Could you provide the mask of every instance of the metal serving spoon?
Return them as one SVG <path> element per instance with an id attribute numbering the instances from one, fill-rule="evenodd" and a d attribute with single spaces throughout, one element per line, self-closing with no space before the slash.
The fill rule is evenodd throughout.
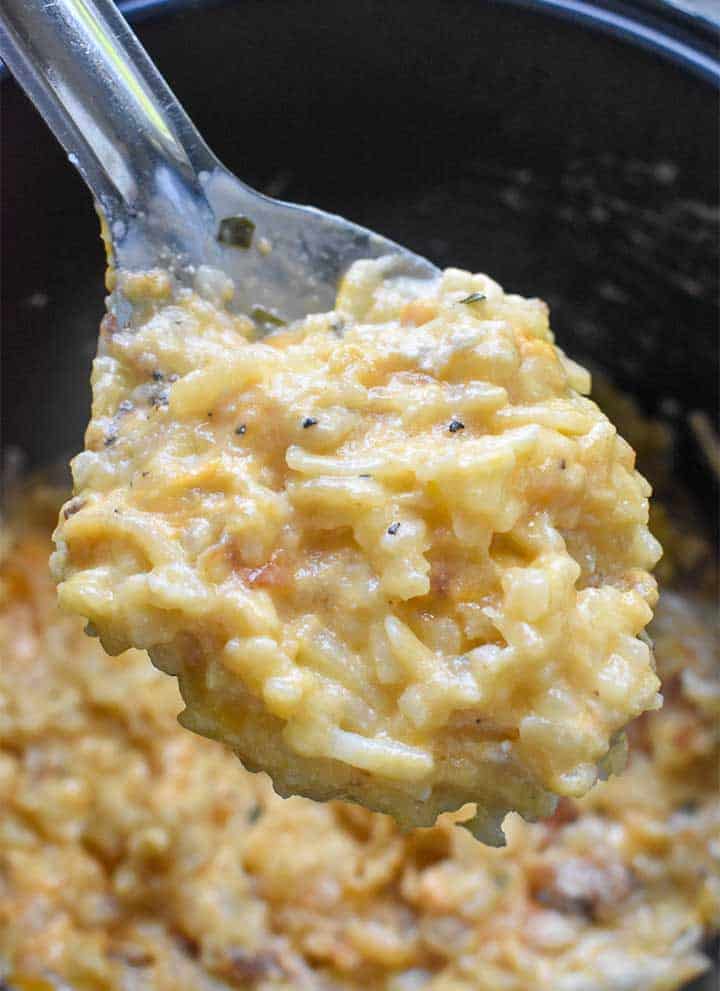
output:
<path id="1" fill-rule="evenodd" d="M 429 262 L 376 233 L 317 209 L 278 201 L 256 192 L 228 171 L 212 153 L 111 0 L 2 0 L 0 7 L 0 53 L 86 181 L 109 227 L 115 264 L 120 268 L 145 269 L 164 265 L 186 280 L 202 264 L 221 268 L 236 284 L 235 306 L 249 313 L 254 306 L 287 320 L 333 308 L 338 281 L 349 265 L 359 258 L 393 257 L 388 267 L 394 276 L 433 277 L 438 272 Z M 116 310 L 128 316 L 127 306 L 115 300 Z"/>

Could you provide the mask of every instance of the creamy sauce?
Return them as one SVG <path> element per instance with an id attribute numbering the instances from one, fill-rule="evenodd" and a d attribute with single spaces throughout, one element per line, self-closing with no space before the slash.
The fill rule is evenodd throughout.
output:
<path id="1" fill-rule="evenodd" d="M 714 602 L 702 603 L 699 560 L 710 551 L 693 533 L 693 513 L 662 527 L 667 559 L 681 588 L 690 578 L 694 592 L 664 592 L 650 630 L 667 701 L 632 724 L 629 766 L 624 774 L 599 783 L 583 799 L 563 799 L 552 819 L 531 825 L 509 816 L 505 850 L 488 849 L 452 823 L 468 814 L 444 815 L 433 829 L 403 833 L 392 819 L 349 804 L 278 798 L 265 775 L 246 774 L 227 748 L 184 731 L 175 720 L 183 705 L 174 680 L 156 671 L 139 650 L 112 659 L 84 632 L 81 618 L 60 614 L 46 566 L 56 502 L 37 489 L 21 498 L 28 520 L 0 530 L 0 978 L 15 991 L 479 991 L 628 991 L 675 991 L 707 966 L 701 940 L 720 926 L 720 798 L 718 790 L 720 675 Z"/>
<path id="2" fill-rule="evenodd" d="M 164 671 L 177 675 L 186 705 L 182 724 L 231 746 L 249 770 L 268 770 L 278 792 L 324 799 L 342 796 L 393 815 L 406 827 L 433 824 L 438 813 L 474 802 L 470 830 L 490 844 L 504 842 L 500 824 L 510 809 L 530 818 L 551 814 L 558 796 L 579 797 L 605 772 L 623 765 L 623 726 L 661 701 L 650 649 L 642 635 L 657 597 L 650 571 L 661 551 L 647 528 L 649 486 L 635 469 L 634 452 L 589 398 L 590 376 L 555 347 L 545 303 L 509 294 L 487 277 L 450 269 L 432 286 L 386 279 L 383 261 L 355 263 L 341 287 L 336 308 L 260 338 L 255 322 L 228 311 L 231 289 L 218 274 L 201 270 L 194 290 L 175 288 L 166 273 L 120 274 L 121 286 L 140 314 L 133 329 L 121 331 L 106 317 L 93 375 L 93 410 L 84 452 L 73 463 L 75 494 L 61 514 L 53 563 L 62 608 L 85 616 L 109 653 L 142 647 Z"/>

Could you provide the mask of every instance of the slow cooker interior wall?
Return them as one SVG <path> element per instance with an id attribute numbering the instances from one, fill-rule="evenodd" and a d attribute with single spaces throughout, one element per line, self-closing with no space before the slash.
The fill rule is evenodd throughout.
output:
<path id="1" fill-rule="evenodd" d="M 213 148 L 230 167 L 257 186 L 282 196 L 336 210 L 409 244 L 440 263 L 484 269 L 516 291 L 547 297 L 560 342 L 567 350 L 609 368 L 618 382 L 654 409 L 663 397 L 677 397 L 683 407 L 716 410 L 717 240 L 709 207 L 717 197 L 717 96 L 713 88 L 653 54 L 541 13 L 467 0 L 383 3 L 369 0 L 351 10 L 330 0 L 252 0 L 148 21 L 140 27 L 141 37 Z M 32 464 L 44 464 L 80 446 L 88 405 L 87 375 L 102 307 L 102 259 L 96 221 L 85 189 L 40 121 L 12 83 L 4 83 L 2 148 L 3 442 L 25 448 Z M 683 445 L 683 469 L 702 491 L 707 486 L 694 447 Z"/>

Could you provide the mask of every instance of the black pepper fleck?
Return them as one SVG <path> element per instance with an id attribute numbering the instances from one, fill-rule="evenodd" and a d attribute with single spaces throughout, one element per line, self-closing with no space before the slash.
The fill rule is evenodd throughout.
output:
<path id="1" fill-rule="evenodd" d="M 245 434 L 247 429 L 246 424 L 239 424 L 235 429 L 235 434 L 241 436 Z"/>
<path id="2" fill-rule="evenodd" d="M 145 478 L 146 477 L 151 473 L 148 471 L 144 471 L 141 473 L 141 477 Z"/>
<path id="3" fill-rule="evenodd" d="M 488 299 L 487 298 L 486 294 L 482 292 L 474 292 L 459 300 L 459 303 L 465 304 L 469 304 L 481 301 Z"/>
<path id="4" fill-rule="evenodd" d="M 252 806 L 249 810 L 247 814 L 247 821 L 249 824 L 253 824 L 257 822 L 260 818 L 263 812 L 262 806 L 256 804 Z"/>
<path id="5" fill-rule="evenodd" d="M 117 434 L 111 434 L 106 436 L 104 440 L 104 446 L 107 447 L 111 446 L 118 440 Z"/>
<path id="6" fill-rule="evenodd" d="M 152 372 L 152 379 L 157 382 L 163 381 L 165 377 L 163 373 L 157 369 Z"/>
<path id="7" fill-rule="evenodd" d="M 118 407 L 118 411 L 122 413 L 126 413 L 132 411 L 134 408 L 134 404 L 129 400 L 124 400 L 120 402 Z"/>
<path id="8" fill-rule="evenodd" d="M 565 470 L 567 466 L 566 458 L 565 460 L 564 458 L 560 460 L 560 468 L 561 470 Z"/>
<path id="9" fill-rule="evenodd" d="M 314 417 L 305 417 L 302 421 L 302 428 L 306 429 L 315 425 L 318 423 L 318 419 Z"/>
<path id="10" fill-rule="evenodd" d="M 400 522 L 393 522 L 387 529 L 387 533 L 390 535 L 395 535 L 400 528 Z"/>
<path id="11" fill-rule="evenodd" d="M 371 474 L 367 473 L 363 473 L 358 476 L 359 478 L 368 479 L 372 477 Z"/>
<path id="12" fill-rule="evenodd" d="M 451 433 L 455 433 L 459 431 L 464 429 L 465 426 L 463 422 L 455 418 L 453 418 L 449 424 L 448 428 Z"/>

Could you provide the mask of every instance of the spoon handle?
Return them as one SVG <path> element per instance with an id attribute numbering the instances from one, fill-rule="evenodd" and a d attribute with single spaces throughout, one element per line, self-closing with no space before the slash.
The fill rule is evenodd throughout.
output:
<path id="1" fill-rule="evenodd" d="M 112 0 L 2 0 L 0 7 L 0 53 L 22 87 L 38 109 L 89 186 L 111 225 L 116 224 L 113 241 L 121 240 L 128 219 L 159 211 L 188 213 L 182 209 L 192 203 L 195 213 L 204 201 L 197 173 L 218 164 Z"/>

